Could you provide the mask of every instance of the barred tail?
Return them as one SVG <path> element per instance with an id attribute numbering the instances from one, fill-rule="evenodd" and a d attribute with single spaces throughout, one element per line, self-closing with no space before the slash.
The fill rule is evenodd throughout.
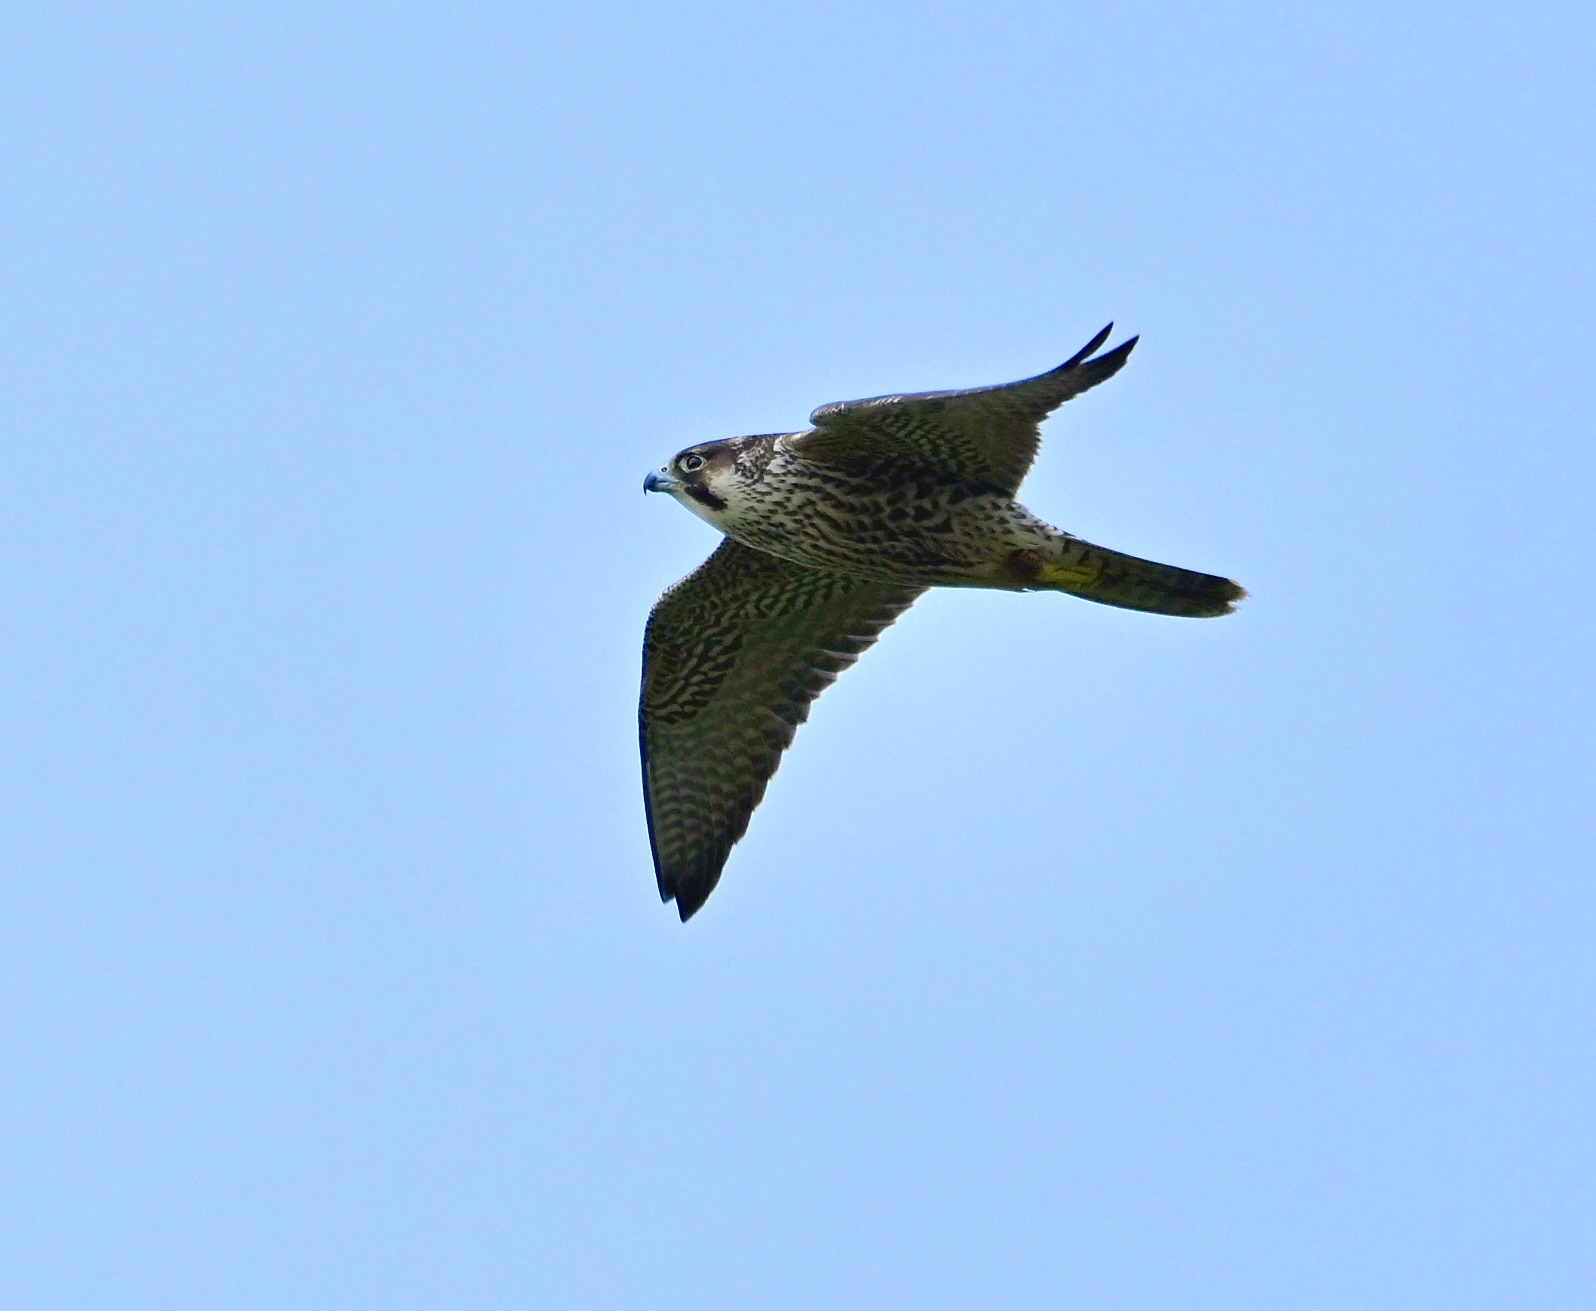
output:
<path id="1" fill-rule="evenodd" d="M 1072 539 L 1059 560 L 1042 562 L 1032 585 L 1064 591 L 1098 603 L 1140 611 L 1186 617 L 1213 617 L 1230 613 L 1247 594 L 1239 585 L 1225 578 L 1149 561 Z"/>

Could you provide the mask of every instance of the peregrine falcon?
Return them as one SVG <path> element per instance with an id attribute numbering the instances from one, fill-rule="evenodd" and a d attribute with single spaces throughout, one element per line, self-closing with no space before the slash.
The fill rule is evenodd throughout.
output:
<path id="1" fill-rule="evenodd" d="M 963 390 L 877 397 L 821 406 L 804 432 L 737 437 L 692 445 L 645 479 L 644 490 L 666 492 L 725 535 L 706 563 L 661 596 L 646 623 L 639 719 L 645 809 L 660 895 L 686 920 L 704 904 L 812 701 L 931 585 L 1064 592 L 1112 606 L 1178 616 L 1226 615 L 1246 593 L 1228 579 L 1139 559 L 1088 543 L 1047 524 L 1013 499 L 1037 451 L 1040 422 L 1062 403 L 1114 375 L 1128 359 L 1136 337 L 1096 357 L 1111 324 L 1074 356 L 1052 371 L 1016 383 Z"/>

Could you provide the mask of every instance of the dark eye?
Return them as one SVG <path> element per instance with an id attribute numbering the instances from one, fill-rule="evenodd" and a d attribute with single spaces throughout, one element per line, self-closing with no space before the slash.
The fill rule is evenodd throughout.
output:
<path id="1" fill-rule="evenodd" d="M 686 472 L 694 472 L 701 468 L 705 462 L 701 456 L 694 454 L 683 456 L 679 461 L 679 467 Z"/>

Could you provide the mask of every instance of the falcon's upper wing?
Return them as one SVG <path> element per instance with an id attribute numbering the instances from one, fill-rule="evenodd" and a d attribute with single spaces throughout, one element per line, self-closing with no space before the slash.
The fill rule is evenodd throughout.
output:
<path id="1" fill-rule="evenodd" d="M 1048 373 L 1015 383 L 962 390 L 879 397 L 824 405 L 810 415 L 815 429 L 795 440 L 795 448 L 809 459 L 838 462 L 857 459 L 881 460 L 950 472 L 959 477 L 986 482 L 1013 496 L 1038 450 L 1039 423 L 1063 402 L 1113 375 L 1124 363 L 1137 339 L 1133 337 L 1100 357 L 1088 358 L 1109 337 L 1111 323 L 1071 359 Z"/>
<path id="2" fill-rule="evenodd" d="M 727 539 L 698 570 L 668 591 L 655 606 L 645 631 L 640 730 L 645 805 L 660 894 L 665 901 L 674 898 L 683 921 L 699 908 L 715 886 L 732 845 L 744 834 L 750 815 L 813 700 L 913 602 L 923 589 L 869 582 L 789 563 Z"/>

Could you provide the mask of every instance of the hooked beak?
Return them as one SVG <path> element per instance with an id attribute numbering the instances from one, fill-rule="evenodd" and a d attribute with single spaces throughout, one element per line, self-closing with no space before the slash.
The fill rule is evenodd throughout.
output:
<path id="1" fill-rule="evenodd" d="M 644 492 L 669 492 L 679 485 L 679 480 L 672 477 L 662 471 L 651 471 L 645 477 L 643 485 Z"/>

